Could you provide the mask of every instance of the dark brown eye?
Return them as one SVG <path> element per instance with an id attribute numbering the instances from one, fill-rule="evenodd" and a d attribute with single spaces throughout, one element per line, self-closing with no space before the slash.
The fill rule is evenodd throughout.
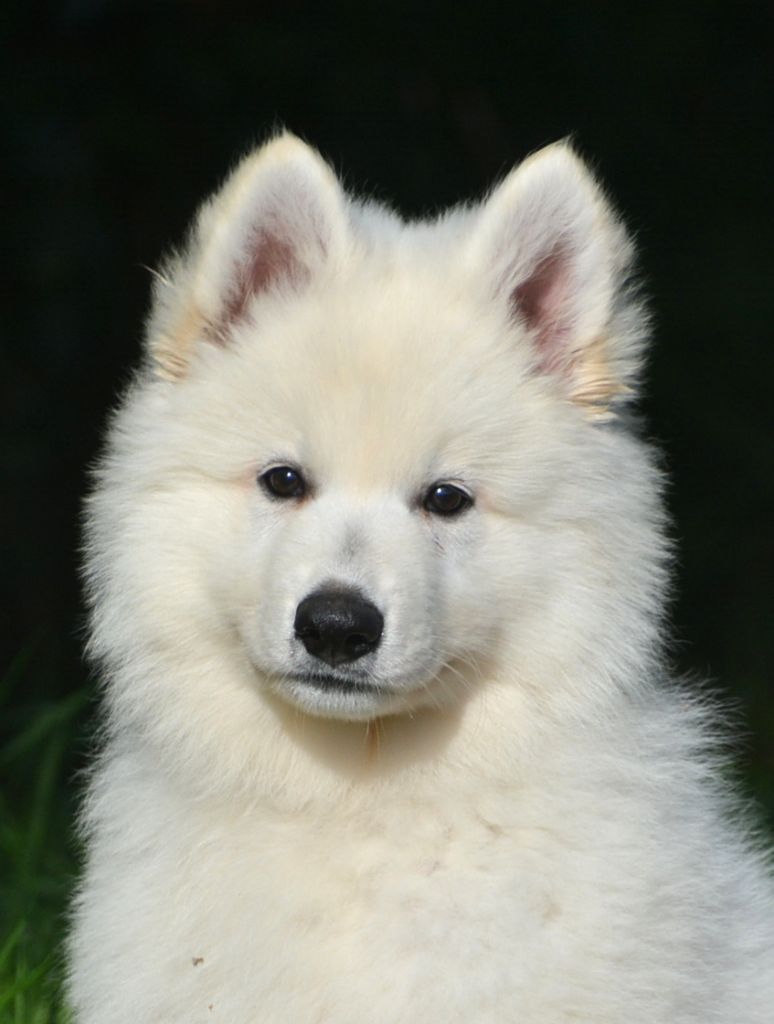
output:
<path id="1" fill-rule="evenodd" d="M 259 477 L 261 483 L 270 496 L 281 499 L 299 499 L 306 493 L 306 484 L 302 475 L 298 470 L 288 466 L 279 466 L 268 470 Z"/>
<path id="2" fill-rule="evenodd" d="M 423 501 L 424 508 L 435 515 L 446 516 L 452 516 L 459 515 L 473 504 L 473 500 L 470 495 L 460 488 L 451 483 L 434 483 L 428 490 Z"/>

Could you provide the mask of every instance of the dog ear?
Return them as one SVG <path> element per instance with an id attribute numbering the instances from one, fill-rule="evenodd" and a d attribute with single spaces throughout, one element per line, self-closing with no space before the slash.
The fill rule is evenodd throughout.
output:
<path id="1" fill-rule="evenodd" d="M 344 195 L 334 174 L 318 153 L 290 134 L 283 134 L 244 158 L 219 192 L 204 205 L 197 216 L 186 250 L 170 259 L 155 279 L 153 308 L 148 326 L 149 347 L 156 373 L 169 379 L 184 376 L 192 350 L 199 340 L 225 345 L 233 326 L 249 317 L 254 299 L 260 296 L 301 290 L 325 267 L 341 244 L 345 229 Z"/>
<path id="2" fill-rule="evenodd" d="M 585 407 L 592 419 L 609 419 L 617 405 L 632 393 L 632 385 L 639 367 L 648 320 L 627 278 L 634 249 L 592 175 L 568 145 L 560 143 L 541 150 L 515 169 L 483 204 L 472 253 L 477 266 L 484 266 L 490 288 L 498 302 L 507 302 L 512 319 L 526 329 L 534 347 L 536 370 L 558 376 L 569 398 Z"/>

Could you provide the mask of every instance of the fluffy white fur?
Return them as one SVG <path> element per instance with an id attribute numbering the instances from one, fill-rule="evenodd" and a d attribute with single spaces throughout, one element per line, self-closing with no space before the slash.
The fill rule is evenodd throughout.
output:
<path id="1" fill-rule="evenodd" d="M 187 247 L 161 273 L 149 325 L 147 361 L 115 416 L 88 509 L 87 576 L 93 611 L 92 651 L 104 671 L 107 738 L 84 805 L 89 857 L 74 913 L 69 991 L 78 1024 L 404 1024 L 408 1022 L 499 1024 L 768 1024 L 774 1017 L 774 902 L 768 872 L 717 772 L 706 709 L 665 677 L 660 641 L 667 559 L 658 473 L 651 451 L 625 423 L 646 333 L 643 313 L 629 284 L 631 245 L 589 172 L 566 145 L 551 146 L 518 166 L 482 204 L 408 225 L 384 208 L 352 201 L 314 150 L 285 134 L 248 157 L 199 215 Z M 329 581 L 357 586 L 385 615 L 383 642 L 363 662 L 370 688 L 329 691 L 303 682 L 311 657 L 293 633 L 295 607 L 310 591 Z M 300 468 L 311 488 L 304 500 L 271 500 L 256 478 L 276 464 Z M 458 517 L 439 518 L 422 507 L 422 495 L 438 480 L 462 486 L 475 503 Z"/>

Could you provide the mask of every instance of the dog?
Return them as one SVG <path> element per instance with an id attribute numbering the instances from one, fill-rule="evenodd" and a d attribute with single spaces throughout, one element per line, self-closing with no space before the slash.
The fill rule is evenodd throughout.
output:
<path id="1" fill-rule="evenodd" d="M 633 277 L 633 246 L 599 184 L 570 146 L 559 142 L 527 158 L 480 202 L 410 224 L 380 204 L 354 200 L 314 149 L 284 133 L 248 155 L 199 213 L 187 243 L 158 272 L 143 364 L 113 418 L 87 507 L 86 583 L 91 609 L 91 649 L 104 683 L 104 739 L 84 804 L 86 870 L 74 906 L 69 952 L 69 997 L 77 1024 L 405 1024 L 411 1022 L 498 1024 L 769 1024 L 774 1018 L 774 892 L 765 854 L 722 775 L 712 703 L 669 675 L 663 614 L 670 569 L 659 461 L 631 415 L 648 335 L 648 315 Z"/>

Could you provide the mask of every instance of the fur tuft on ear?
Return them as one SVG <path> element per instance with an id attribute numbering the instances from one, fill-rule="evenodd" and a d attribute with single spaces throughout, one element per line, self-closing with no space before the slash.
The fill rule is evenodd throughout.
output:
<path id="1" fill-rule="evenodd" d="M 187 249 L 171 258 L 156 279 L 153 306 L 148 326 L 148 345 L 157 374 L 168 379 L 184 376 L 193 347 L 201 339 L 220 344 L 226 343 L 231 327 L 248 316 L 254 299 L 264 294 L 303 288 L 315 274 L 320 273 L 341 244 L 345 229 L 344 197 L 337 179 L 318 153 L 287 132 L 258 149 L 240 163 L 218 194 L 205 203 L 196 218 Z"/>
<path id="2" fill-rule="evenodd" d="M 514 321 L 526 328 L 534 346 L 536 370 L 557 376 L 571 400 L 583 405 L 591 419 L 611 419 L 617 405 L 631 395 L 633 382 L 638 370 L 647 327 L 646 316 L 627 279 L 634 249 L 590 172 L 567 144 L 559 143 L 535 153 L 508 176 L 483 204 L 471 254 L 476 266 L 485 268 L 488 284 L 497 301 L 507 302 Z"/>

